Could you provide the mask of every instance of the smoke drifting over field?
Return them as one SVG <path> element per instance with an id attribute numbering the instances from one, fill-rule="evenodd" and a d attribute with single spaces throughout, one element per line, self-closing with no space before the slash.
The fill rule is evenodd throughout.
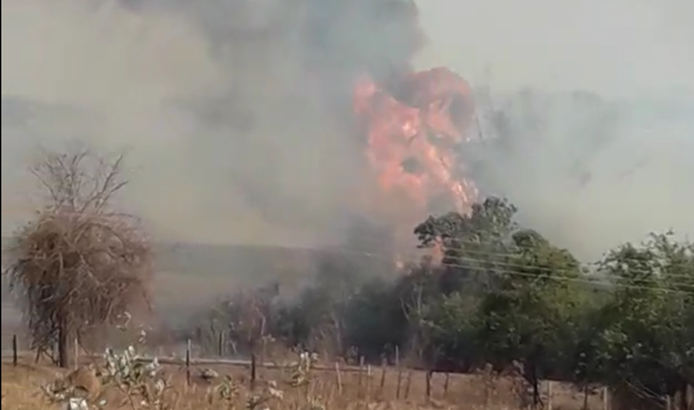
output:
<path id="1" fill-rule="evenodd" d="M 72 139 L 86 139 L 99 148 L 128 151 L 132 184 L 128 203 L 151 223 L 159 237 L 205 242 L 313 245 L 344 239 L 353 215 L 367 213 L 360 199 L 370 191 L 362 144 L 350 121 L 349 93 L 353 78 L 364 69 L 381 78 L 407 67 L 420 41 L 407 6 L 376 7 L 377 1 L 277 0 L 186 2 L 182 1 L 2 0 L 3 197 L 16 197 L 22 170 L 37 143 L 58 145 Z M 689 2 L 664 1 L 654 5 L 583 0 L 570 7 L 543 0 L 519 3 L 508 0 L 477 1 L 429 0 L 420 2 L 422 32 L 427 38 L 415 61 L 417 66 L 449 65 L 478 87 L 492 84 L 494 107 L 507 110 L 511 130 L 508 143 L 490 142 L 463 152 L 482 188 L 512 198 L 532 225 L 587 257 L 620 240 L 637 239 L 648 231 L 669 229 L 694 234 L 694 117 L 694 16 Z M 485 137 L 498 134 L 491 125 L 482 120 Z M 571 95 L 564 91 L 584 91 L 594 96 Z"/>

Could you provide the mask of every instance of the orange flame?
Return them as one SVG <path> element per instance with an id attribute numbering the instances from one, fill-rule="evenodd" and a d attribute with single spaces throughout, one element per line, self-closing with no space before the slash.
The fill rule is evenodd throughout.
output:
<path id="1" fill-rule="evenodd" d="M 404 80 L 403 95 L 399 100 L 386 92 L 369 78 L 363 78 L 356 87 L 354 102 L 356 114 L 363 120 L 368 138 L 367 157 L 376 175 L 380 188 L 387 192 L 404 191 L 420 211 L 426 214 L 428 201 L 443 194 L 451 198 L 459 212 L 466 212 L 477 195 L 474 185 L 466 180 L 457 180 L 452 174 L 455 158 L 452 147 L 465 139 L 465 132 L 472 119 L 472 99 L 469 85 L 464 79 L 446 68 L 436 68 L 414 73 Z"/>
<path id="2" fill-rule="evenodd" d="M 362 119 L 368 139 L 367 156 L 381 190 L 384 194 L 406 193 L 408 210 L 404 228 L 411 232 L 412 226 L 426 216 L 429 200 L 444 195 L 452 199 L 458 212 L 467 212 L 477 196 L 477 190 L 472 182 L 464 179 L 456 179 L 451 172 L 455 164 L 454 145 L 466 139 L 465 133 L 473 118 L 471 90 L 469 84 L 462 78 L 446 68 L 436 68 L 410 74 L 402 85 L 402 94 L 396 98 L 385 91 L 368 77 L 359 81 L 355 90 L 354 107 L 357 116 Z M 434 248 L 434 257 L 440 256 L 438 250 Z"/>

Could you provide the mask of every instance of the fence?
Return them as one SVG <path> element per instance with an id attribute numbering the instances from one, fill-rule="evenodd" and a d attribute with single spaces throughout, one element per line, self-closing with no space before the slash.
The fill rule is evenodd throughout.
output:
<path id="1" fill-rule="evenodd" d="M 496 403 L 510 396 L 501 397 L 505 391 L 514 391 L 513 381 L 505 381 L 490 375 L 468 375 L 427 372 L 409 368 L 401 364 L 398 352 L 394 365 L 388 365 L 385 361 L 379 366 L 367 365 L 362 357 L 357 365 L 350 365 L 337 361 L 330 363 L 318 363 L 311 368 L 321 380 L 329 380 L 339 394 L 348 394 L 361 398 L 375 398 L 394 400 L 410 400 L 420 396 L 430 400 L 459 401 L 462 396 L 466 402 L 473 401 L 484 404 Z M 150 362 L 156 358 L 161 365 L 176 367 L 185 374 L 186 383 L 191 384 L 197 383 L 212 371 L 218 374 L 230 372 L 244 374 L 252 389 L 263 372 L 283 372 L 288 365 L 259 359 L 253 354 L 249 360 L 241 359 L 195 357 L 195 348 L 190 340 L 186 343 L 181 355 L 164 357 L 156 355 L 146 355 L 139 360 Z M 611 407 L 609 391 L 601 388 L 598 392 L 583 391 L 583 392 L 572 391 L 564 384 L 545 380 L 541 385 L 544 405 L 546 409 L 581 409 L 587 404 L 589 409 L 618 410 Z M 12 349 L 8 352 L 3 351 L 3 360 L 11 359 L 12 366 L 18 366 L 23 359 L 35 359 L 34 354 L 28 355 L 28 348 L 23 350 L 18 335 L 12 335 L 11 340 Z M 75 356 L 75 367 L 80 360 L 94 360 L 98 356 L 83 354 Z M 570 399 L 574 405 L 566 405 Z"/>

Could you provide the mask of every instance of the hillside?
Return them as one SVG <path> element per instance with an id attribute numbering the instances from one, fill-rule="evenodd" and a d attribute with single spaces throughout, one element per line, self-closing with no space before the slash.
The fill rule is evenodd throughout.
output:
<path id="1" fill-rule="evenodd" d="M 156 265 L 157 271 L 154 290 L 155 302 L 162 312 L 171 314 L 212 300 L 217 297 L 234 292 L 240 288 L 261 285 L 273 280 L 278 280 L 286 292 L 290 292 L 309 280 L 315 270 L 320 251 L 266 246 L 240 245 L 215 245 L 188 243 L 157 243 L 156 248 Z M 12 322 L 16 319 L 16 310 L 4 303 L 2 315 L 3 325 Z M 7 283 L 3 278 L 2 285 L 3 301 L 7 293 Z M 2 238 L 3 250 L 8 244 L 8 238 Z"/>

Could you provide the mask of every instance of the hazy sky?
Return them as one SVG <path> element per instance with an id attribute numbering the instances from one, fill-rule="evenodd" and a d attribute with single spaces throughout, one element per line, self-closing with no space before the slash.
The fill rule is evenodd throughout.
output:
<path id="1" fill-rule="evenodd" d="M 340 238 L 345 229 L 343 215 L 360 210 L 352 202 L 359 177 L 353 171 L 360 161 L 355 142 L 311 89 L 312 78 L 298 63 L 309 46 L 303 44 L 279 0 L 249 2 L 242 18 L 233 20 L 223 1 L 173 2 L 142 0 L 140 7 L 125 7 L 123 2 L 108 0 L 2 0 L 3 196 L 3 231 L 9 219 L 6 209 L 22 207 L 29 187 L 19 178 L 38 144 L 60 145 L 69 140 L 84 139 L 106 150 L 127 150 L 132 185 L 128 201 L 160 237 L 217 242 L 313 244 Z M 586 131 L 570 124 L 567 113 L 548 109 L 546 122 L 554 124 L 532 143 L 521 143 L 498 169 L 509 169 L 496 188 L 521 205 L 528 219 L 589 256 L 599 247 L 671 227 L 694 235 L 694 183 L 694 61 L 694 2 L 683 0 L 525 0 L 421 0 L 421 22 L 430 41 L 417 60 L 419 66 L 448 65 L 478 85 L 490 85 L 497 94 L 510 95 L 523 88 L 550 91 L 591 91 L 609 100 L 620 100 L 626 107 L 611 135 L 611 145 L 591 159 L 592 180 L 587 186 L 576 189 L 562 167 L 564 159 Z M 282 26 L 279 38 L 234 37 L 233 25 L 241 21 Z M 371 42 L 348 24 L 354 48 Z M 242 126 L 247 116 L 253 124 L 249 129 Z M 228 97 L 234 88 L 241 100 Z"/>
<path id="2" fill-rule="evenodd" d="M 586 89 L 610 96 L 638 96 L 650 93 L 668 93 L 683 87 L 694 92 L 694 3 L 686 0 L 606 0 L 530 0 L 521 2 L 506 0 L 472 1 L 431 0 L 421 3 L 422 19 L 431 41 L 422 61 L 444 63 L 477 80 L 483 80 L 487 65 L 491 68 L 493 85 L 505 89 L 529 86 L 566 90 Z"/>

